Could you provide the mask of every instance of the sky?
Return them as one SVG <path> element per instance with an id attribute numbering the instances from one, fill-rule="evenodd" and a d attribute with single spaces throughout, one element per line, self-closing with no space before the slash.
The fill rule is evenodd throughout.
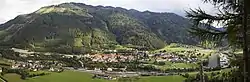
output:
<path id="1" fill-rule="evenodd" d="M 0 24 L 3 23 L 4 23 L 12 19 L 21 14 L 26 14 L 31 13 L 35 11 L 44 6 L 53 5 L 68 2 L 77 2 L 84 3 L 88 5 L 93 5 L 95 6 L 100 5 L 107 6 L 122 7 L 128 9 L 135 9 L 141 11 L 146 11 L 146 10 L 154 12 L 170 12 L 175 13 L 182 16 L 185 16 L 185 10 L 189 10 L 191 8 L 199 8 L 199 7 L 210 13 L 213 13 L 215 9 L 214 9 L 212 5 L 203 3 L 202 0 L 0 0 Z"/>

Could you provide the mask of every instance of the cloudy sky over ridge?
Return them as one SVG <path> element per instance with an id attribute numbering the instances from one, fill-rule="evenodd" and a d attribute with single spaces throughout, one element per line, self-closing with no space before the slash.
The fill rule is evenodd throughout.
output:
<path id="1" fill-rule="evenodd" d="M 96 6 L 97 5 L 110 6 L 127 8 L 128 9 L 135 9 L 141 11 L 150 10 L 148 11 L 159 12 L 171 12 L 184 16 L 185 14 L 185 10 L 187 10 L 190 8 L 196 8 L 200 7 L 203 9 L 204 9 L 209 12 L 213 12 L 214 10 L 212 6 L 208 4 L 204 4 L 203 5 L 202 0 L 1 0 L 0 3 L 0 24 L 12 19 L 18 15 L 23 14 L 25 14 L 33 12 L 37 10 L 41 7 L 54 4 L 58 4 L 66 2 L 78 2 Z"/>

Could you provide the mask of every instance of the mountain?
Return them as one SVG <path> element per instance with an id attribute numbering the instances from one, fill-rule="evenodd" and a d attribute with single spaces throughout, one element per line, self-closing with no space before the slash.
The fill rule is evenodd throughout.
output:
<path id="1" fill-rule="evenodd" d="M 62 4 L 43 7 L 36 11 L 30 14 L 20 15 L 4 24 L 0 25 L 0 40 L 2 45 L 12 46 L 22 48 L 32 49 L 40 51 L 53 51 L 65 53 L 72 53 L 70 52 L 78 53 L 83 52 L 90 49 L 114 48 L 118 45 L 138 47 L 142 48 L 151 49 L 156 49 L 163 48 L 167 43 L 171 43 L 196 44 L 199 42 L 188 33 L 188 29 L 192 26 L 191 22 L 187 19 L 173 13 L 159 13 L 147 11 L 142 12 L 132 9 L 128 10 L 123 8 L 118 7 L 102 6 L 94 6 L 88 5 L 81 3 L 64 3 Z"/>

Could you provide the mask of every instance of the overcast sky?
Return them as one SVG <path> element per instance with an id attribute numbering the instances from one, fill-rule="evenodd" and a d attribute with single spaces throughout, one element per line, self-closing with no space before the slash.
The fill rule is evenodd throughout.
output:
<path id="1" fill-rule="evenodd" d="M 172 12 L 178 14 L 182 16 L 185 16 L 185 10 L 187 10 L 190 8 L 196 8 L 200 7 L 208 12 L 213 12 L 214 10 L 212 5 L 206 4 L 203 3 L 202 0 L 0 0 L 0 24 L 12 19 L 18 15 L 23 14 L 25 14 L 33 12 L 37 10 L 41 7 L 54 4 L 58 4 L 66 2 L 78 2 L 85 3 L 85 4 L 97 6 L 98 5 L 108 6 L 121 7 L 129 9 L 135 9 L 141 11 L 150 10 L 148 11 L 159 12 Z"/>

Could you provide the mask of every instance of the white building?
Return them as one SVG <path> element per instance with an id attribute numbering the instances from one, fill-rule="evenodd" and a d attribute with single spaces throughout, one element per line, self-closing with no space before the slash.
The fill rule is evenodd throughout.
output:
<path id="1" fill-rule="evenodd" d="M 219 67 L 220 67 L 224 68 L 229 66 L 229 60 L 228 56 L 222 53 L 215 53 L 217 54 L 212 54 L 209 58 L 208 67 L 212 68 Z"/>
<path id="2" fill-rule="evenodd" d="M 215 68 L 220 66 L 220 60 L 219 62 L 220 59 L 218 54 L 213 54 L 209 57 L 208 61 L 209 59 L 208 63 L 208 67 L 211 68 Z"/>
<path id="3" fill-rule="evenodd" d="M 0 66 L 0 74 L 2 72 L 2 68 Z"/>
<path id="4" fill-rule="evenodd" d="M 114 69 L 110 68 L 107 68 L 107 71 L 112 71 Z"/>

